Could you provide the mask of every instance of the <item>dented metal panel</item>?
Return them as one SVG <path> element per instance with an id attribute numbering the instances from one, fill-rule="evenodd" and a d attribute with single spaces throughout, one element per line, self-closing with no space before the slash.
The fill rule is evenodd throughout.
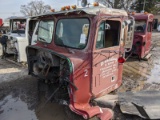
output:
<path id="1" fill-rule="evenodd" d="M 138 92 L 134 92 L 120 93 L 118 98 L 119 100 L 120 108 L 123 113 L 131 114 L 140 116 L 141 117 L 147 119 L 160 119 L 160 92 L 158 91 L 142 91 Z"/>
<path id="2" fill-rule="evenodd" d="M 68 95 L 69 99 L 66 100 L 71 110 L 76 113 L 83 116 L 86 119 L 90 118 L 97 115 L 104 120 L 110 119 L 113 115 L 110 110 L 106 110 L 92 104 L 92 100 L 96 97 L 99 97 L 108 93 L 116 89 L 121 85 L 122 81 L 122 75 L 123 63 L 118 63 L 118 58 L 123 56 L 124 51 L 122 44 L 120 44 L 121 27 L 122 21 L 126 20 L 127 16 L 126 12 L 118 12 L 118 10 L 114 10 L 102 7 L 97 7 L 93 8 L 88 8 L 57 12 L 53 13 L 49 13 L 44 15 L 38 16 L 40 20 L 41 19 L 51 19 L 50 16 L 54 16 L 56 25 L 61 19 L 80 19 L 85 17 L 90 21 L 89 24 L 84 22 L 83 24 L 88 26 L 90 28 L 84 27 L 80 25 L 75 28 L 71 25 L 65 24 L 65 23 L 59 28 L 64 27 L 68 29 L 62 29 L 63 33 L 65 30 L 67 34 L 63 34 L 61 32 L 57 32 L 55 27 L 55 33 L 53 36 L 51 43 L 46 43 L 38 40 L 34 46 L 27 46 L 27 54 L 29 69 L 29 73 L 33 75 L 37 73 L 36 77 L 39 77 L 46 81 L 52 82 L 54 87 L 56 88 L 63 83 L 63 87 L 68 89 L 68 92 L 66 89 L 62 92 Z M 106 41 L 107 38 L 102 40 L 106 43 L 103 49 L 96 49 L 96 46 L 100 47 L 101 45 L 96 45 L 96 41 L 98 44 L 97 40 L 99 32 L 99 24 L 104 23 L 105 28 L 103 32 L 107 34 L 109 41 Z M 70 47 L 64 43 L 68 40 L 72 40 L 69 43 L 75 42 L 76 40 L 87 45 L 82 49 L 78 49 L 74 47 Z M 64 69 L 61 73 L 61 69 L 66 68 L 62 61 L 66 61 L 67 67 L 67 72 L 69 69 L 69 73 L 66 77 L 63 73 L 67 73 Z M 65 44 L 57 44 L 56 41 L 59 36 L 59 41 Z M 57 71 L 57 76 L 52 76 L 53 71 Z M 69 35 L 71 34 L 67 32 L 70 31 L 75 34 Z M 56 96 L 54 95 L 50 97 L 56 98 Z M 73 41 L 71 37 L 72 37 L 75 35 Z M 88 36 L 84 40 L 84 36 Z M 55 64 L 58 69 L 53 65 Z M 61 88 L 57 91 L 60 92 Z M 54 79 L 57 77 L 59 79 Z"/>

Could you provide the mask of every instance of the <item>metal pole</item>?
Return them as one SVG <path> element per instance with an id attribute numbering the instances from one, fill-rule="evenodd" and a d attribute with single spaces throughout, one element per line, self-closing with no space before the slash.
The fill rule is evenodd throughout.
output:
<path id="1" fill-rule="evenodd" d="M 79 0 L 77 0 L 77 6 L 79 6 Z"/>
<path id="2" fill-rule="evenodd" d="M 144 0 L 143 9 L 143 11 L 144 13 L 145 5 L 146 0 Z"/>

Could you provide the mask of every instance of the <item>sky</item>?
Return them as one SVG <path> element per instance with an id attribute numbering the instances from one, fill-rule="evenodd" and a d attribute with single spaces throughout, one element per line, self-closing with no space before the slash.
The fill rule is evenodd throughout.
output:
<path id="1" fill-rule="evenodd" d="M 0 18 L 5 19 L 11 16 L 22 16 L 24 15 L 20 13 L 20 7 L 21 5 L 25 5 L 33 0 L 0 0 Z M 59 10 L 62 6 L 71 5 L 75 5 L 77 4 L 77 0 L 42 0 L 44 3 L 49 5 L 53 8 L 57 10 Z"/>

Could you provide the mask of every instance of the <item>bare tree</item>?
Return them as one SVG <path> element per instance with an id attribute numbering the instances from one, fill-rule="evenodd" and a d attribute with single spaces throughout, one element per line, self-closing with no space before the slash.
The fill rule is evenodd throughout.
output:
<path id="1" fill-rule="evenodd" d="M 33 0 L 35 1 L 32 1 L 26 5 L 21 5 L 21 6 L 20 10 L 21 8 L 20 12 L 26 16 L 32 16 L 42 14 L 48 12 L 51 8 L 51 6 L 47 5 L 45 5 L 43 1 L 39 0 L 41 1 Z"/>
<path id="2" fill-rule="evenodd" d="M 133 4 L 135 0 L 97 0 L 95 1 L 99 2 L 108 7 L 119 9 L 129 10 L 131 5 Z"/>
<path id="3" fill-rule="evenodd" d="M 147 12 L 153 13 L 154 14 L 158 14 L 159 11 L 160 13 L 160 0 L 145 0 L 145 2 L 141 0 L 135 0 L 137 1 L 133 4 L 132 4 L 131 8 L 136 10 L 138 12 L 142 12 L 143 10 Z"/>

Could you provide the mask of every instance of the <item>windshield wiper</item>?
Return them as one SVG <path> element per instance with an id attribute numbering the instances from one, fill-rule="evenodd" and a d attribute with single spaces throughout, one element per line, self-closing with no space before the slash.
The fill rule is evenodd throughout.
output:
<path id="1" fill-rule="evenodd" d="M 41 40 L 40 41 L 46 42 L 47 41 L 43 38 L 41 37 L 37 37 Z"/>

